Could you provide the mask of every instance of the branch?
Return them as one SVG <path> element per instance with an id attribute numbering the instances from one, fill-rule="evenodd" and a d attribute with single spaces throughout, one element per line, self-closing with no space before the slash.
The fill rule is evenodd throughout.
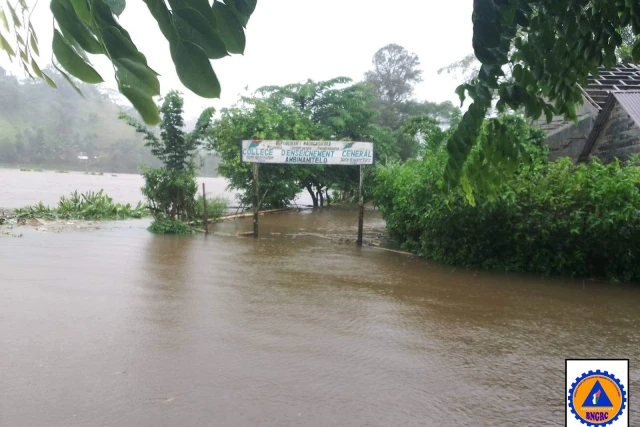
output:
<path id="1" fill-rule="evenodd" d="M 134 118 L 130 116 L 123 112 L 121 112 L 118 117 L 120 119 L 126 122 L 127 124 L 135 129 L 137 133 L 140 133 L 144 135 L 144 140 L 147 141 L 146 145 L 156 146 L 160 144 L 160 142 L 153 132 L 152 132 L 145 126 L 140 123 Z"/>

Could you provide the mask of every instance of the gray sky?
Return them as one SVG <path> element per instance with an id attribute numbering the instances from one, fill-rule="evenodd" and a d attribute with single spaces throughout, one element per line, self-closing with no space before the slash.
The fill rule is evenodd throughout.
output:
<path id="1" fill-rule="evenodd" d="M 182 90 L 185 95 L 186 115 L 190 118 L 197 116 L 204 107 L 213 106 L 217 108 L 232 105 L 248 85 L 250 92 L 263 85 L 279 85 L 311 79 L 322 80 L 344 75 L 359 81 L 371 65 L 371 59 L 378 49 L 390 43 L 400 44 L 420 57 L 425 81 L 416 89 L 416 97 L 421 100 L 458 102 L 454 90 L 459 82 L 450 76 L 436 74 L 439 68 L 462 58 L 472 51 L 472 0 L 451 0 L 444 2 L 429 0 L 314 0 L 260 0 L 247 28 L 247 46 L 244 56 L 237 55 L 212 62 L 222 86 L 221 100 L 209 100 L 198 97 L 183 87 L 177 77 L 170 58 L 168 45 L 143 2 L 135 0 L 129 0 L 120 21 L 130 33 L 134 42 L 147 57 L 150 66 L 160 74 L 162 93 L 174 88 Z M 39 2 L 33 19 L 40 41 L 42 58 L 49 58 L 52 33 L 48 2 Z M 115 88 L 112 66 L 100 56 L 91 59 L 109 87 Z M 1 55 L 0 65 L 8 66 L 7 55 Z M 42 66 L 49 61 L 41 59 Z"/>

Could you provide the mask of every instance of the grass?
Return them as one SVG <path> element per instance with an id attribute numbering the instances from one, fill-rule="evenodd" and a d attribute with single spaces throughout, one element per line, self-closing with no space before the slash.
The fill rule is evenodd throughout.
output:
<path id="1" fill-rule="evenodd" d="M 53 208 L 46 206 L 41 202 L 35 205 L 29 206 L 15 210 L 16 218 L 31 219 L 44 219 L 51 220 L 64 219 L 93 220 L 114 220 L 136 218 L 141 218 L 149 214 L 146 207 L 140 203 L 135 206 L 128 204 L 113 203 L 115 202 L 101 190 L 97 192 L 89 192 L 82 194 L 76 191 L 68 197 L 63 196 L 58 203 L 57 207 Z"/>

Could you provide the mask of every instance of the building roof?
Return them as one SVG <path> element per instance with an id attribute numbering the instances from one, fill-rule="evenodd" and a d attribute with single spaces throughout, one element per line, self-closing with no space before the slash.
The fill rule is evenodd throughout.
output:
<path id="1" fill-rule="evenodd" d="M 598 76 L 590 76 L 588 79 L 588 84 L 582 88 L 585 95 L 586 100 L 590 102 L 600 110 L 603 109 L 608 100 L 609 94 L 613 92 L 640 91 L 640 66 L 630 65 L 620 65 L 608 70 L 602 67 L 598 70 Z"/>
<path id="2" fill-rule="evenodd" d="M 620 104 L 629 115 L 634 121 L 636 125 L 640 127 L 640 89 L 635 91 L 617 92 L 613 92 L 610 96 L 615 97 Z"/>
<path id="3" fill-rule="evenodd" d="M 628 90 L 626 91 L 613 91 L 608 94 L 607 100 L 603 106 L 589 135 L 579 159 L 579 161 L 584 161 L 588 160 L 589 155 L 609 116 L 617 102 L 627 112 L 636 125 L 640 127 L 640 90 Z"/>
<path id="4" fill-rule="evenodd" d="M 610 93 L 636 92 L 640 91 L 640 66 L 629 64 L 625 65 L 623 64 L 608 70 L 601 66 L 598 71 L 598 76 L 591 75 L 586 86 L 579 86 L 582 92 L 585 100 L 585 105 L 582 110 L 582 113 L 578 112 L 578 120 L 582 120 L 583 116 L 594 114 L 586 112 L 590 109 L 588 107 L 595 109 L 594 113 L 600 112 L 605 106 L 608 100 Z M 547 133 L 547 135 L 551 135 L 569 126 L 573 126 L 573 123 L 565 120 L 563 116 L 554 116 L 551 122 L 547 123 L 544 117 L 534 122 L 534 125 Z"/>

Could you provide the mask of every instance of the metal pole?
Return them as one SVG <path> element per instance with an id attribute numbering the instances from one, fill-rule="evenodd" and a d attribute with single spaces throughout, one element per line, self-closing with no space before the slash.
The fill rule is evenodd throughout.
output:
<path id="1" fill-rule="evenodd" d="M 258 163 L 254 163 L 253 168 L 253 209 L 254 213 L 253 218 L 253 230 L 254 238 L 258 238 L 259 234 L 258 222 L 259 214 L 259 182 Z"/>
<path id="2" fill-rule="evenodd" d="M 359 194 L 359 213 L 358 234 L 357 246 L 361 247 L 363 246 L 363 234 L 364 212 L 364 199 L 363 192 L 364 170 L 364 166 L 360 164 Z"/>
<path id="3" fill-rule="evenodd" d="M 207 204 L 205 187 L 205 183 L 202 184 L 203 200 L 203 210 L 205 230 L 205 234 L 209 234 L 208 221 L 208 215 Z"/>

